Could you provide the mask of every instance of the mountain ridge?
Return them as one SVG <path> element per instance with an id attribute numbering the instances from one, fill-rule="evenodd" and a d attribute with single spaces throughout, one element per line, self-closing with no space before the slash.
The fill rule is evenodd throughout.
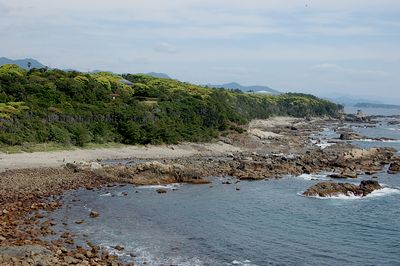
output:
<path id="1" fill-rule="evenodd" d="M 6 57 L 0 57 L 0 66 L 7 64 L 14 64 L 24 69 L 35 68 L 40 68 L 47 67 L 41 63 L 37 60 L 32 58 L 16 59 L 17 60 L 10 59 Z M 28 62 L 29 63 L 31 64 L 29 68 L 28 66 Z"/>
<path id="2" fill-rule="evenodd" d="M 219 85 L 208 84 L 205 86 L 217 88 L 234 89 L 238 89 L 244 92 L 251 92 L 266 93 L 270 93 L 275 95 L 280 94 L 281 94 L 281 92 L 271 88 L 267 86 L 256 85 L 246 86 L 240 84 L 236 82 L 229 82 L 231 83 L 227 83 Z"/>

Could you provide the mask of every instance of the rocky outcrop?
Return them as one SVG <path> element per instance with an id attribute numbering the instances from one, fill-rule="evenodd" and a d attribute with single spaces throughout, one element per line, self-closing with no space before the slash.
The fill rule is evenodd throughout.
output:
<path id="1" fill-rule="evenodd" d="M 169 164 L 156 161 L 139 164 L 133 167 L 120 165 L 104 168 L 105 175 L 110 178 L 114 178 L 116 182 L 124 182 L 141 185 L 176 183 L 187 183 L 202 184 L 209 182 L 201 177 L 207 176 L 207 173 L 201 171 L 201 168 L 192 167 L 174 163 Z"/>
<path id="2" fill-rule="evenodd" d="M 308 196 L 312 196 L 329 197 L 341 195 L 353 196 L 365 196 L 369 194 L 375 190 L 382 188 L 377 181 L 373 180 L 366 180 L 361 182 L 358 186 L 354 184 L 348 183 L 323 182 L 318 183 L 314 185 L 305 191 L 302 195 Z"/>

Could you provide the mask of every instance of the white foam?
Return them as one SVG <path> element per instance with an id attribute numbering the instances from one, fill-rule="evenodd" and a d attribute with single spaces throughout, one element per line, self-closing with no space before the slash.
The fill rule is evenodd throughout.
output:
<path id="1" fill-rule="evenodd" d="M 326 197 L 316 196 L 306 196 L 302 194 L 304 193 L 298 193 L 298 195 L 306 197 L 321 199 L 327 200 L 329 199 L 350 200 L 356 200 L 379 197 L 391 195 L 396 194 L 400 194 L 400 189 L 398 188 L 394 188 L 384 187 L 384 188 L 376 190 L 364 197 L 361 196 L 357 196 L 350 192 L 348 194 L 344 194 L 342 193 Z"/>
<path id="2" fill-rule="evenodd" d="M 326 174 L 302 174 L 298 176 L 295 177 L 298 178 L 303 179 L 309 181 L 316 179 L 321 180 L 330 180 Z"/>
<path id="3" fill-rule="evenodd" d="M 395 131 L 400 131 L 400 128 L 385 128 L 386 130 Z"/>
<path id="4" fill-rule="evenodd" d="M 174 184 L 160 185 L 149 185 L 141 186 L 137 186 L 136 189 L 161 189 L 159 188 L 168 189 L 176 189 L 184 184 L 175 183 Z"/>
<path id="5" fill-rule="evenodd" d="M 371 198 L 385 196 L 387 195 L 400 194 L 400 189 L 398 188 L 394 188 L 384 187 L 384 188 L 377 190 L 374 191 L 366 196 L 366 198 Z"/>
<path id="6" fill-rule="evenodd" d="M 233 265 L 249 266 L 256 266 L 256 264 L 251 263 L 251 261 L 250 260 L 238 261 L 240 260 L 235 260 L 230 263 Z"/>
<path id="7" fill-rule="evenodd" d="M 392 143 L 396 143 L 400 142 L 400 140 L 385 140 L 369 139 L 360 139 L 358 140 L 354 140 L 352 141 L 359 142 L 379 142 Z"/>
<path id="8" fill-rule="evenodd" d="M 101 193 L 100 197 L 111 197 L 112 195 L 109 191 L 108 193 L 102 194 Z"/>

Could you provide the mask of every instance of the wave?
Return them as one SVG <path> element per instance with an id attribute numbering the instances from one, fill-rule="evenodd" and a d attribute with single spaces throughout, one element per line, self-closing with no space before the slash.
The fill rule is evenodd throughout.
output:
<path id="1" fill-rule="evenodd" d="M 302 174 L 298 176 L 295 177 L 297 178 L 309 181 L 314 180 L 330 180 L 330 179 L 327 174 Z"/>
<path id="2" fill-rule="evenodd" d="M 301 196 L 326 200 L 332 199 L 347 200 L 357 200 L 387 196 L 396 194 L 400 194 L 400 189 L 396 188 L 384 187 L 384 188 L 376 190 L 364 197 L 360 196 L 357 196 L 352 193 L 344 194 L 342 193 L 326 197 L 316 196 L 307 196 L 303 195 L 303 192 L 297 194 Z"/>
<path id="3" fill-rule="evenodd" d="M 256 264 L 253 264 L 250 260 L 238 261 L 240 260 L 235 260 L 230 263 L 233 265 L 249 266 L 256 266 Z"/>
<path id="4" fill-rule="evenodd" d="M 366 139 L 353 140 L 351 141 L 360 142 L 377 142 L 392 143 L 396 143 L 400 142 L 400 140 L 386 140 L 372 139 L 368 139 L 370 138 Z"/>
<path id="5" fill-rule="evenodd" d="M 129 263 L 136 262 L 134 263 L 140 265 L 143 263 L 150 266 L 163 265 L 180 265 L 184 266 L 199 265 L 208 265 L 204 261 L 196 257 L 189 258 L 177 255 L 172 257 L 166 257 L 160 256 L 155 253 L 154 254 L 148 249 L 150 248 L 140 247 L 134 248 L 129 246 L 125 247 L 126 249 L 122 251 L 118 251 L 110 245 L 104 245 L 99 245 L 107 250 L 111 255 L 115 255 L 122 259 L 122 261 L 131 262 Z M 134 258 L 129 254 L 135 254 Z M 242 265 L 250 265 L 252 264 L 239 264 Z M 157 247 L 151 247 L 154 248 L 157 250 Z"/>
<path id="6" fill-rule="evenodd" d="M 159 188 L 168 189 L 172 189 L 170 190 L 176 189 L 182 186 L 183 186 L 183 184 L 175 183 L 171 184 L 161 185 L 151 185 L 137 186 L 136 189 L 161 189 Z"/>

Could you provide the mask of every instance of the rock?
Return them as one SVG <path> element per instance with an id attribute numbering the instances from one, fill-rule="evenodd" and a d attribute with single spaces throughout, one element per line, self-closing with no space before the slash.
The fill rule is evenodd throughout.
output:
<path id="1" fill-rule="evenodd" d="M 394 162 L 392 163 L 391 163 L 387 172 L 390 174 L 395 174 L 400 173 L 400 162 Z"/>
<path id="2" fill-rule="evenodd" d="M 68 265 L 72 264 L 76 264 L 80 261 L 79 260 L 70 256 L 66 256 L 63 258 L 64 260 Z"/>
<path id="3" fill-rule="evenodd" d="M 163 194 L 167 193 L 167 190 L 165 189 L 161 188 L 156 190 L 158 192 L 156 193 Z"/>
<path id="4" fill-rule="evenodd" d="M 362 191 L 360 191 L 359 187 L 353 184 L 347 183 L 322 182 L 320 182 L 311 187 L 304 192 L 303 195 L 308 196 L 314 196 L 327 197 L 341 195 L 339 194 L 349 195 L 353 194 L 354 195 L 362 195 Z"/>
<path id="5" fill-rule="evenodd" d="M 349 178 L 353 178 L 353 179 L 358 177 L 356 172 L 352 171 L 348 169 L 344 170 L 341 174 L 333 174 L 329 175 L 329 177 L 334 178 L 342 178 L 344 179 Z"/>
<path id="6" fill-rule="evenodd" d="M 353 195 L 358 196 L 365 196 L 369 194 L 375 190 L 382 188 L 377 181 L 373 180 L 363 180 L 358 187 L 356 184 L 345 183 L 321 182 L 316 184 L 311 187 L 304 192 L 303 195 L 308 196 L 313 196 L 328 197 L 341 195 L 345 195 L 349 196 Z"/>
<path id="7" fill-rule="evenodd" d="M 95 211 L 91 211 L 89 215 L 91 218 L 95 218 L 99 217 L 99 213 Z"/>
<path id="8" fill-rule="evenodd" d="M 113 248 L 119 251 L 125 250 L 123 249 L 125 248 L 119 245 L 118 245 Z"/>
<path id="9" fill-rule="evenodd" d="M 358 140 L 362 138 L 362 137 L 355 133 L 347 132 L 343 133 L 342 133 L 339 138 L 341 140 Z"/>
<path id="10" fill-rule="evenodd" d="M 103 167 L 100 163 L 96 162 L 92 162 L 91 164 L 90 162 L 90 169 L 93 170 L 98 170 L 103 168 Z"/>
<path id="11" fill-rule="evenodd" d="M 75 221 L 76 224 L 80 224 L 84 223 L 84 220 L 79 220 Z"/>
<path id="12" fill-rule="evenodd" d="M 359 186 L 362 191 L 363 191 L 363 195 L 365 196 L 369 194 L 375 190 L 381 189 L 382 188 L 378 182 L 374 180 L 363 180 Z"/>
<path id="13" fill-rule="evenodd" d="M 6 238 L 2 236 L 0 236 L 0 243 L 6 240 Z"/>

